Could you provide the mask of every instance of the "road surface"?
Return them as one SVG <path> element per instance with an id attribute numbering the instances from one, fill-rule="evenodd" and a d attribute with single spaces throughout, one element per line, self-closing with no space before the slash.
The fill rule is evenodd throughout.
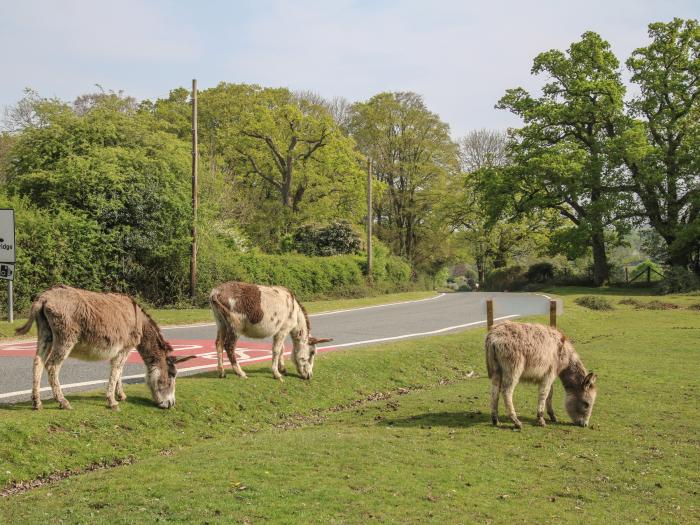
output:
<path id="1" fill-rule="evenodd" d="M 479 293 L 452 293 L 421 300 L 310 315 L 313 335 L 317 337 L 333 337 L 334 341 L 318 348 L 320 352 L 417 337 L 424 337 L 460 331 L 485 324 L 485 300 L 493 297 L 496 320 L 528 315 L 548 313 L 548 298 L 539 294 Z M 35 340 L 0 344 L 0 404 L 29 400 L 32 378 L 32 360 L 36 349 Z M 167 339 L 173 346 L 177 355 L 197 354 L 197 358 L 182 364 L 180 375 L 216 368 L 216 355 L 214 344 L 216 329 L 213 323 L 180 327 L 164 327 L 163 331 Z M 62 387 L 66 392 L 104 388 L 108 374 L 109 362 L 85 362 L 69 358 L 63 365 L 60 376 Z M 241 338 L 238 343 L 237 354 L 242 365 L 270 360 L 270 341 Z M 144 369 L 138 353 L 133 351 L 124 370 L 124 382 L 143 382 Z M 44 372 L 42 380 L 42 397 L 49 398 L 51 394 Z M 316 373 L 322 373 L 322 367 L 317 366 Z"/>

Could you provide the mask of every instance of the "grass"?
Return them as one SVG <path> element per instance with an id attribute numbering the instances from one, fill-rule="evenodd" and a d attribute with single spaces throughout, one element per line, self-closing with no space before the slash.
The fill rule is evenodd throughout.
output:
<path id="1" fill-rule="evenodd" d="M 389 523 L 501 523 L 601 523 L 630 522 L 691 523 L 700 519 L 697 494 L 700 477 L 698 386 L 700 321 L 697 312 L 686 309 L 651 311 L 624 304 L 612 312 L 592 311 L 572 304 L 578 294 L 565 289 L 553 290 L 568 297 L 560 326 L 574 342 L 586 365 L 599 375 L 599 395 L 590 428 L 582 429 L 563 422 L 542 429 L 534 426 L 536 388 L 520 384 L 514 401 L 526 428 L 516 433 L 508 425 L 492 428 L 488 415 L 489 381 L 484 377 L 483 330 L 320 355 L 312 383 L 291 376 L 282 385 L 271 380 L 266 365 L 249 368 L 250 380 L 218 379 L 211 373 L 178 380 L 178 404 L 172 411 L 155 410 L 142 384 L 127 387 L 130 398 L 116 414 L 103 407 L 102 391 L 68 395 L 75 410 L 63 413 L 50 401 L 42 413 L 31 412 L 27 404 L 0 406 L 0 486 L 68 470 L 77 473 L 61 481 L 0 499 L 0 522 L 132 523 L 169 522 L 226 523 Z M 566 421 L 559 385 L 554 398 L 561 421 Z M 130 464 L 78 474 L 97 465 L 125 461 Z M 686 296 L 668 296 L 663 300 L 685 304 Z"/>
<path id="2" fill-rule="evenodd" d="M 352 308 L 428 298 L 435 296 L 435 291 L 414 291 L 349 299 L 335 299 L 303 302 L 305 306 L 310 313 Z M 181 325 L 208 322 L 214 322 L 210 308 L 190 308 L 188 309 L 149 309 L 149 312 L 158 323 L 164 326 L 171 325 Z M 14 330 L 25 323 L 27 319 L 17 319 L 12 323 L 0 322 L 0 340 L 14 338 Z M 36 335 L 36 325 L 34 325 L 27 337 Z"/>

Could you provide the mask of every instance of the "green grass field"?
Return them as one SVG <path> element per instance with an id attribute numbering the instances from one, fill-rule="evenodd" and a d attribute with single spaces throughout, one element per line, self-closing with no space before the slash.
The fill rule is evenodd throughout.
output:
<path id="1" fill-rule="evenodd" d="M 421 299 L 436 296 L 436 291 L 415 291 L 401 293 L 387 294 L 350 299 L 336 299 L 304 302 L 305 306 L 310 313 L 320 312 L 405 301 Z M 212 311 L 208 308 L 190 308 L 186 309 L 153 309 L 148 311 L 160 325 L 181 325 L 205 322 L 213 322 Z M 13 338 L 15 329 L 25 323 L 27 319 L 16 319 L 12 324 L 5 322 L 0 322 L 0 340 Z M 36 335 L 36 326 L 34 325 L 27 337 Z"/>
<path id="2" fill-rule="evenodd" d="M 482 329 L 446 336 L 329 353 L 318 357 L 313 382 L 304 382 L 294 376 L 280 384 L 271 379 L 266 363 L 248 368 L 249 381 L 229 376 L 222 381 L 209 373 L 178 380 L 178 405 L 168 412 L 154 408 L 143 384 L 128 386 L 129 398 L 116 413 L 105 408 L 102 391 L 68 395 L 74 411 L 62 412 L 50 401 L 42 412 L 32 412 L 28 404 L 0 405 L 0 484 L 8 495 L 0 498 L 0 523 L 133 523 L 170 522 L 203 523 L 691 523 L 700 521 L 698 498 L 700 475 L 700 407 L 698 403 L 700 368 L 700 312 L 688 307 L 700 301 L 696 294 L 660 298 L 683 308 L 651 310 L 618 303 L 626 294 L 604 291 L 615 307 L 611 312 L 592 311 L 572 304 L 576 296 L 600 293 L 587 289 L 557 289 L 567 302 L 559 326 L 570 336 L 588 368 L 597 372 L 599 393 L 589 429 L 571 426 L 562 407 L 563 391 L 558 383 L 554 401 L 561 422 L 542 428 L 534 426 L 536 387 L 522 384 L 516 389 L 515 402 L 525 429 L 515 433 L 508 424 L 492 428 L 488 415 L 489 383 L 485 375 Z M 655 299 L 634 294 L 640 302 Z"/>

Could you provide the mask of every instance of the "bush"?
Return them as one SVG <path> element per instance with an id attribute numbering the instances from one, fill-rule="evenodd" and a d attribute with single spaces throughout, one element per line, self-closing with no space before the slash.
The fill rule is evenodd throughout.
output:
<path id="1" fill-rule="evenodd" d="M 603 297 L 597 296 L 583 296 L 576 298 L 574 302 L 580 306 L 593 310 L 597 310 L 601 311 L 612 310 L 613 306 L 611 302 L 607 299 Z"/>
<path id="2" fill-rule="evenodd" d="M 552 280 L 554 277 L 554 264 L 544 261 L 533 264 L 529 267 L 526 274 L 527 280 L 531 283 L 543 283 Z"/>
<path id="3" fill-rule="evenodd" d="M 501 268 L 491 271 L 486 277 L 484 285 L 485 289 L 491 291 L 514 291 L 522 289 L 527 283 L 527 279 L 523 268 L 519 266 L 512 266 L 510 267 Z"/>
<path id="4" fill-rule="evenodd" d="M 346 222 L 337 222 L 321 228 L 315 228 L 311 226 L 304 226 L 298 229 L 294 234 L 293 243 L 294 249 L 300 253 L 311 256 L 327 256 L 359 253 L 361 246 L 361 240 L 350 224 Z"/>
<path id="5" fill-rule="evenodd" d="M 665 294 L 694 291 L 700 289 L 700 279 L 698 275 L 684 268 L 678 267 L 673 267 L 665 273 L 665 278 L 658 283 L 656 289 L 660 294 Z"/>

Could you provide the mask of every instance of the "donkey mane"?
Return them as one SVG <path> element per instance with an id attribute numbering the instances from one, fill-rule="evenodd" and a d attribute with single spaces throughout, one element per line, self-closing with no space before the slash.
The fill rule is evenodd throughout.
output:
<path id="1" fill-rule="evenodd" d="M 311 325 L 307 311 L 304 305 L 299 301 L 294 293 L 289 289 L 285 288 L 288 292 L 293 300 L 300 308 L 304 316 L 306 324 L 307 330 L 307 334 L 311 334 Z"/>

